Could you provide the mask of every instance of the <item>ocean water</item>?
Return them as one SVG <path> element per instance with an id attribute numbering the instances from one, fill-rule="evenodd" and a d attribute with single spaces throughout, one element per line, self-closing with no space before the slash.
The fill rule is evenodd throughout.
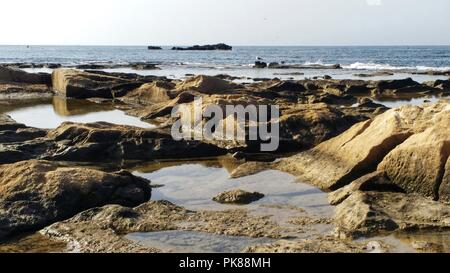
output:
<path id="1" fill-rule="evenodd" d="M 187 74 L 214 74 L 226 73 L 233 76 L 264 77 L 299 78 L 328 75 L 338 78 L 354 78 L 354 74 L 384 70 L 394 71 L 395 75 L 381 77 L 386 79 L 403 78 L 418 71 L 443 71 L 450 70 L 450 46 L 401 46 L 327 47 L 256 47 L 252 46 L 242 47 L 234 47 L 232 51 L 173 51 L 168 47 L 163 47 L 163 50 L 148 50 L 146 46 L 4 46 L 0 46 L 0 63 L 59 63 L 65 66 L 71 66 L 80 64 L 95 63 L 127 64 L 131 62 L 149 62 L 158 64 L 163 69 L 159 71 L 131 71 L 136 73 L 168 76 L 169 77 L 181 77 Z M 280 70 L 276 69 L 252 69 L 257 57 L 261 58 L 266 62 L 283 62 L 289 65 L 318 65 L 340 64 L 344 69 L 337 70 L 299 69 Z M 414 75 L 415 79 L 420 81 L 441 78 L 449 78 L 444 76 L 434 76 Z M 120 68 L 115 70 L 128 72 L 133 69 Z M 286 75 L 301 71 L 305 75 Z"/>

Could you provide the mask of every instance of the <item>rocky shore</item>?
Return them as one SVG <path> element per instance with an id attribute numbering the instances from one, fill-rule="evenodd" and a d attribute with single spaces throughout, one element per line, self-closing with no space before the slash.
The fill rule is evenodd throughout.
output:
<path id="1" fill-rule="evenodd" d="M 226 78 L 200 75 L 182 79 L 98 71 L 98 67 L 87 67 L 83 70 L 54 67 L 53 74 L 24 72 L 17 67 L 0 66 L 0 146 L 0 243 L 0 251 L 29 236 L 64 246 L 60 251 L 75 252 L 160 252 L 165 250 L 146 247 L 126 238 L 126 234 L 174 230 L 193 231 L 231 236 L 264 237 L 274 240 L 271 244 L 247 247 L 246 252 L 368 252 L 373 244 L 370 237 L 415 231 L 428 232 L 447 232 L 450 228 L 450 107 L 450 79 L 420 83 L 409 78 L 401 80 L 336 80 L 331 78 L 284 81 L 276 79 L 247 83 L 237 83 Z M 127 162 L 141 163 L 158 160 L 173 160 L 215 157 L 234 154 L 235 165 L 230 172 L 232 178 L 245 177 L 269 169 L 279 170 L 295 175 L 300 182 L 312 185 L 329 193 L 329 203 L 337 208 L 333 219 L 305 214 L 301 208 L 287 209 L 297 213 L 286 221 L 276 221 L 273 214 L 259 214 L 246 209 L 248 204 L 262 200 L 268 194 L 234 189 L 206 198 L 224 204 L 242 204 L 238 209 L 212 210 L 191 210 L 164 200 L 152 200 L 152 182 L 126 170 Z M 263 142 L 254 140 L 232 141 L 228 139 L 174 141 L 170 130 L 175 121 L 171 114 L 174 107 L 184 105 L 183 115 L 190 115 L 197 96 L 203 99 L 204 111 L 209 104 L 224 108 L 228 105 L 279 105 L 280 119 L 257 125 L 264 126 L 276 121 L 280 129 L 280 147 L 271 154 L 261 153 L 259 147 Z M 55 129 L 38 129 L 16 122 L 3 109 L 12 105 L 53 96 L 86 100 L 99 104 L 107 102 L 117 109 L 151 124 L 157 124 L 157 129 L 146 129 L 103 122 L 85 123 L 65 122 Z M 375 101 L 429 96 L 442 97 L 439 102 L 391 109 Z M 375 247 L 387 252 L 391 248 L 379 241 Z M 311 229 L 317 230 L 294 240 L 288 239 Z M 220 121 L 238 123 L 233 118 Z M 197 128 L 184 124 L 197 134 Z M 109 169 L 101 167 L 106 163 L 113 165 Z M 419 251 L 434 251 L 431 246 Z M 327 232 L 321 231 L 320 226 L 327 226 Z M 361 237 L 367 241 L 352 240 Z"/>

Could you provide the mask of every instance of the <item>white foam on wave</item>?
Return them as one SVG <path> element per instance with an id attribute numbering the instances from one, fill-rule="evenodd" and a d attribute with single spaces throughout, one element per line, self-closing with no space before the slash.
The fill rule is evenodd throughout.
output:
<path id="1" fill-rule="evenodd" d="M 450 67 L 440 67 L 418 66 L 393 66 L 389 64 L 386 64 L 368 63 L 357 62 L 349 65 L 343 65 L 343 68 L 347 69 L 360 70 L 400 70 L 421 71 L 446 71 L 450 70 Z"/>

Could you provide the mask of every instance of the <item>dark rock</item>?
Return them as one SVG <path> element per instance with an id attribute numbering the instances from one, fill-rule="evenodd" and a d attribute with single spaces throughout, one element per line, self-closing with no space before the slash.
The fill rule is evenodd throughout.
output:
<path id="1" fill-rule="evenodd" d="M 162 47 L 156 46 L 148 46 L 148 48 L 147 46 L 148 50 L 162 50 Z"/>
<path id="2" fill-rule="evenodd" d="M 256 61 L 254 67 L 257 68 L 267 68 L 268 64 L 266 62 Z"/>
<path id="3" fill-rule="evenodd" d="M 209 45 L 205 45 L 199 46 L 201 45 L 197 45 L 190 47 L 173 47 L 172 50 L 176 50 L 180 51 L 191 50 L 203 51 L 218 50 L 226 50 L 224 51 L 232 50 L 232 47 L 223 43 L 219 43 L 221 44 Z"/>
<path id="4" fill-rule="evenodd" d="M 7 67 L 3 66 L 0 66 L 0 82 L 13 82 L 31 84 L 39 84 L 50 85 L 51 83 L 51 75 L 46 73 L 29 73 L 22 70 Z"/>

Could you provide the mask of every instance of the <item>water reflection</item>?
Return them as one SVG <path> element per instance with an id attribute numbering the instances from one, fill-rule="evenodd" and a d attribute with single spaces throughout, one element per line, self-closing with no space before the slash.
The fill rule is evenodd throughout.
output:
<path id="1" fill-rule="evenodd" d="M 142 233 L 135 233 L 127 235 L 126 238 L 131 240 L 144 246 L 155 248 L 174 253 L 241 253 L 245 248 L 253 245 L 270 243 L 275 241 L 267 238 L 261 238 L 239 237 L 213 234 L 200 232 L 186 231 L 164 231 L 166 232 Z"/>
<path id="2" fill-rule="evenodd" d="M 179 205 L 196 210 L 200 209 L 221 210 L 239 207 L 237 206 L 216 204 L 211 198 L 225 191 L 240 189 L 251 192 L 262 192 L 266 197 L 244 208 L 261 212 L 269 212 L 271 205 L 295 207 L 301 208 L 314 215 L 329 217 L 333 215 L 333 210 L 327 201 L 327 194 L 312 186 L 298 182 L 294 176 L 280 171 L 270 170 L 253 175 L 236 179 L 230 179 L 230 174 L 240 163 L 228 156 L 204 161 L 196 161 L 168 163 L 153 163 L 133 168 L 134 174 L 151 180 L 153 185 L 164 185 L 154 189 L 152 195 L 153 200 L 167 200 Z"/>
<path id="3" fill-rule="evenodd" d="M 115 109 L 111 103 L 103 104 L 99 104 L 85 100 L 67 99 L 55 96 L 52 100 L 45 103 L 41 103 L 30 105 L 17 105 L 17 107 L 5 113 L 9 115 L 15 120 L 28 126 L 37 128 L 52 129 L 58 127 L 61 123 L 66 122 L 90 123 L 102 121 L 120 125 L 127 125 L 145 128 L 154 128 L 156 127 L 139 119 L 139 118 L 126 115 L 123 111 Z"/>

